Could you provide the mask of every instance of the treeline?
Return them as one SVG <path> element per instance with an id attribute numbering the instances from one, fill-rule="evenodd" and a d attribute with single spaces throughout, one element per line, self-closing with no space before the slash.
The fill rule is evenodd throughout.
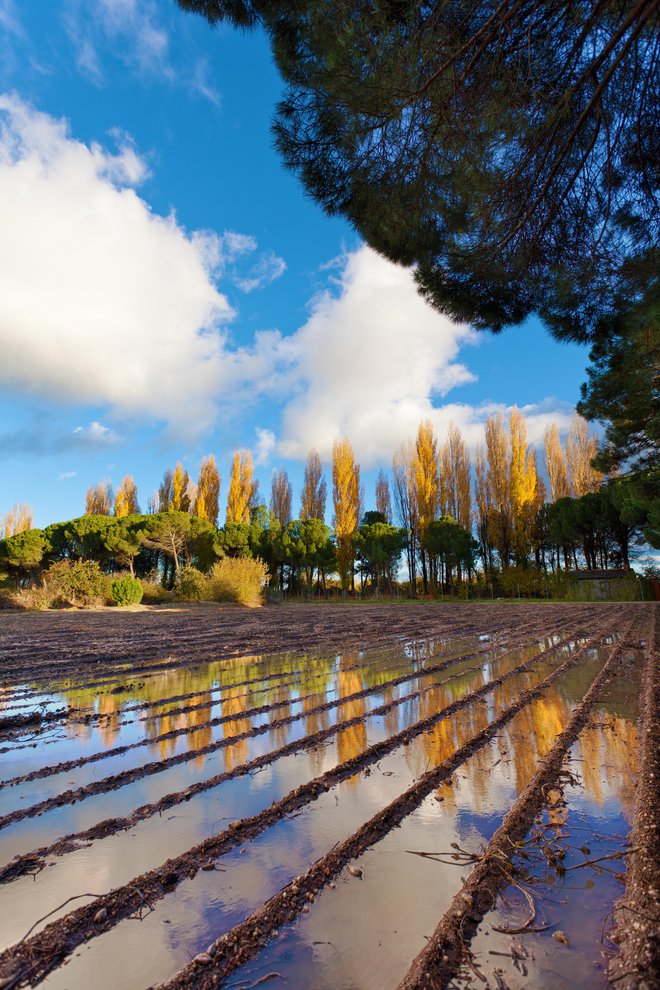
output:
<path id="1" fill-rule="evenodd" d="M 142 514 L 135 480 L 126 475 L 114 493 L 108 480 L 88 489 L 84 517 L 38 529 L 32 528 L 29 510 L 14 510 L 0 549 L 0 566 L 22 586 L 29 586 L 50 567 L 62 561 L 94 561 L 105 575 L 123 572 L 172 588 L 192 580 L 190 571 L 208 574 L 217 562 L 226 558 L 260 558 L 271 587 L 290 593 L 304 589 L 325 592 L 331 582 L 346 590 L 394 591 L 405 560 L 409 593 L 455 593 L 499 581 L 501 589 L 510 590 L 512 575 L 533 593 L 544 593 L 537 578 L 585 569 L 629 568 L 632 548 L 644 540 L 658 546 L 657 503 L 641 497 L 631 480 L 604 476 L 592 466 L 597 441 L 577 414 L 563 446 L 556 425 L 549 426 L 545 439 L 546 484 L 538 469 L 535 452 L 528 446 L 525 416 L 514 407 L 507 420 L 501 413 L 487 418 L 484 444 L 477 448 L 473 464 L 460 430 L 451 424 L 441 445 L 429 420 L 420 424 L 415 439 L 396 450 L 390 476 L 381 470 L 376 481 L 373 508 L 366 509 L 360 468 L 349 440 L 341 438 L 334 443 L 331 470 L 332 527 L 326 524 L 328 490 L 319 453 L 311 451 L 306 462 L 298 516 L 293 518 L 293 490 L 284 467 L 273 471 L 269 502 L 261 501 L 249 450 L 235 453 L 231 466 L 224 526 L 218 527 L 221 479 L 214 457 L 204 458 L 196 481 L 179 463 L 167 471 Z M 16 527 L 20 515 L 26 524 Z"/>

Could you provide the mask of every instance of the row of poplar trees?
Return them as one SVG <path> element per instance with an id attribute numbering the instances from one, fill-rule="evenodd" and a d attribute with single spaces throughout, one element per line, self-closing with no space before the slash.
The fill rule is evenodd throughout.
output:
<path id="1" fill-rule="evenodd" d="M 451 423 L 444 444 L 440 444 L 429 419 L 420 424 L 415 439 L 401 445 L 394 455 L 390 479 L 383 470 L 377 477 L 375 493 L 376 512 L 364 514 L 365 502 L 359 467 L 349 440 L 341 438 L 334 443 L 332 458 L 332 501 L 336 564 L 343 588 L 353 586 L 359 525 L 365 521 L 390 527 L 396 522 L 404 535 L 400 545 L 405 552 L 409 581 L 414 589 L 419 578 L 426 592 L 451 579 L 450 561 L 470 576 L 477 550 L 487 571 L 533 560 L 545 567 L 539 519 L 546 502 L 599 491 L 604 476 L 590 465 L 596 452 L 596 437 L 589 435 L 587 422 L 576 414 L 564 446 L 555 423 L 545 431 L 545 464 L 549 488 L 538 469 L 535 452 L 528 446 L 526 418 L 515 406 L 507 418 L 501 413 L 491 415 L 485 423 L 484 443 L 477 447 L 473 463 L 460 429 Z M 161 484 L 148 501 L 149 514 L 173 511 L 187 512 L 218 526 L 221 479 L 214 457 L 204 457 L 198 479 L 194 481 L 180 463 L 166 471 Z M 226 510 L 226 524 L 250 524 L 259 504 L 259 490 L 249 450 L 233 454 Z M 141 512 L 134 478 L 126 476 L 114 494 L 108 480 L 91 487 L 86 495 L 86 514 L 124 517 Z M 311 450 L 306 462 L 299 514 L 299 520 L 326 520 L 327 487 L 319 454 Z M 283 532 L 292 522 L 292 488 L 285 468 L 273 470 L 269 509 Z M 550 549 L 552 567 L 559 566 L 559 550 Z"/>

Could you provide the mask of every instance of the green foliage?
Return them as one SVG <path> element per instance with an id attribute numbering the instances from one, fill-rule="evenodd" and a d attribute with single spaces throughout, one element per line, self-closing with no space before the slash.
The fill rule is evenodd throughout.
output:
<path id="1" fill-rule="evenodd" d="M 135 515 L 123 517 L 114 521 L 103 534 L 102 539 L 105 548 L 119 566 L 133 568 L 134 559 L 140 552 L 145 537 L 148 517 Z"/>
<path id="2" fill-rule="evenodd" d="M 34 572 L 40 565 L 46 553 L 50 548 L 49 542 L 43 530 L 32 529 L 4 539 L 0 540 L 0 565 L 18 577 L 19 581 Z"/>
<path id="3" fill-rule="evenodd" d="M 141 582 L 137 579 L 129 575 L 126 575 L 113 581 L 110 587 L 110 595 L 114 603 L 118 606 L 127 606 L 141 603 L 143 596 L 143 590 Z"/>
<path id="4" fill-rule="evenodd" d="M 363 573 L 370 577 L 374 586 L 379 588 L 381 576 L 385 577 L 390 585 L 392 576 L 396 571 L 405 545 L 406 534 L 403 530 L 388 524 L 379 512 L 369 512 L 364 515 L 362 523 L 355 536 L 355 545 L 358 564 Z"/>
<path id="5" fill-rule="evenodd" d="M 654 467 L 660 462 L 660 303 L 654 298 L 650 303 L 646 300 L 632 307 L 622 303 L 617 315 L 603 321 L 600 334 L 590 353 L 591 365 L 587 370 L 587 382 L 582 387 L 582 399 L 577 408 L 584 417 L 606 423 L 605 437 L 595 464 L 602 470 L 607 471 L 625 464 L 628 472 L 639 473 Z"/>
<path id="6" fill-rule="evenodd" d="M 78 607 L 90 607 L 104 604 L 108 596 L 108 582 L 99 565 L 94 561 L 61 561 L 53 564 L 43 575 L 43 586 L 50 597 L 51 605 L 60 605 Z"/>
<path id="7" fill-rule="evenodd" d="M 179 601 L 198 601 L 209 600 L 211 597 L 211 592 L 209 579 L 200 571 L 193 567 L 185 567 L 180 571 L 177 583 L 174 590 L 174 597 Z"/>
<path id="8" fill-rule="evenodd" d="M 658 217 L 653 185 L 657 92 L 654 5 L 540 2 L 530 5 L 460 0 L 439 4 L 326 0 L 314 3 L 283 0 L 179 0 L 180 7 L 241 27 L 259 25 L 270 38 L 275 60 L 287 87 L 275 115 L 274 135 L 285 164 L 298 174 L 308 193 L 331 214 L 342 214 L 370 245 L 394 262 L 414 266 L 422 290 L 437 308 L 453 317 L 497 330 L 537 310 L 551 322 L 558 334 L 581 337 L 592 332 L 600 315 L 612 310 L 624 284 L 630 297 L 657 272 Z"/>
<path id="9" fill-rule="evenodd" d="M 256 605 L 262 603 L 263 589 L 268 579 L 268 569 L 265 563 L 259 558 L 236 557 L 237 558 L 226 557 L 214 566 L 209 581 L 212 598 L 217 601 L 225 601 L 234 602 L 245 605 Z"/>

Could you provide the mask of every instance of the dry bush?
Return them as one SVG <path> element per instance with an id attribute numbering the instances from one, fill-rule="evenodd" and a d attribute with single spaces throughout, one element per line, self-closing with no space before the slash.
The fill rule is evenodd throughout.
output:
<path id="1" fill-rule="evenodd" d="M 170 603 L 175 600 L 173 592 L 164 587 L 157 578 L 150 577 L 142 579 L 143 596 L 142 601 L 143 604 L 161 604 Z"/>
<path id="2" fill-rule="evenodd" d="M 242 557 L 232 558 L 226 557 L 214 566 L 209 579 L 211 597 L 217 601 L 229 601 L 247 605 L 256 605 L 261 603 L 263 598 L 263 589 L 268 579 L 268 570 L 266 564 L 259 558 L 248 558 Z"/>
<path id="3" fill-rule="evenodd" d="M 208 601 L 211 597 L 211 591 L 209 579 L 200 571 L 193 567 L 185 567 L 180 571 L 174 593 L 174 595 L 177 601 Z"/>

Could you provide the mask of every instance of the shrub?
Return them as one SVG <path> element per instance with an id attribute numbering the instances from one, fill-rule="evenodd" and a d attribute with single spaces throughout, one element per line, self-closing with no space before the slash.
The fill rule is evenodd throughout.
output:
<path id="1" fill-rule="evenodd" d="M 193 567 L 185 567 L 180 571 L 174 593 L 175 598 L 180 601 L 200 601 L 207 600 L 211 597 L 209 585 L 209 579 L 200 571 Z"/>
<path id="2" fill-rule="evenodd" d="M 163 586 L 159 579 L 152 577 L 142 580 L 143 596 L 142 603 L 155 604 L 163 604 L 172 602 L 174 598 L 173 594 L 170 590 Z"/>
<path id="3" fill-rule="evenodd" d="M 128 574 L 113 581 L 110 590 L 111 597 L 114 603 L 118 606 L 126 606 L 134 604 L 138 604 L 142 601 L 143 593 L 142 583 L 137 579 Z"/>
<path id="4" fill-rule="evenodd" d="M 108 596 L 108 582 L 99 565 L 93 561 L 61 561 L 52 565 L 43 575 L 43 584 L 44 598 L 50 597 L 50 604 L 79 607 L 88 607 L 104 604 Z"/>
<path id="5" fill-rule="evenodd" d="M 269 579 L 268 569 L 264 561 L 259 558 L 248 558 L 242 557 L 232 558 L 226 557 L 214 566 L 209 580 L 211 596 L 215 601 L 231 601 L 246 605 L 256 605 L 262 603 L 263 589 Z"/>

